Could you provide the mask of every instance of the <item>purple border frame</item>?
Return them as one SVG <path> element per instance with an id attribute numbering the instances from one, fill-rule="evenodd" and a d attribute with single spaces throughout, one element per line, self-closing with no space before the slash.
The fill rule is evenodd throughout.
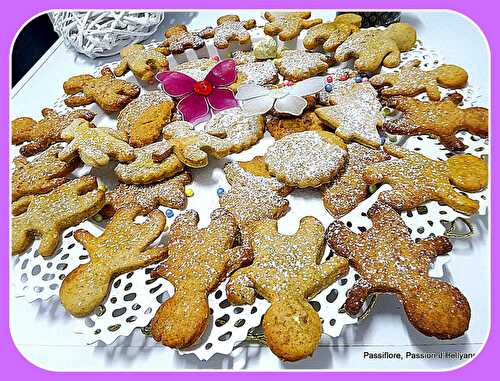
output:
<path id="1" fill-rule="evenodd" d="M 5 259 L 0 267 L 0 276 L 1 282 L 0 293 L 2 301 L 0 305 L 0 344 L 3 353 L 4 377 L 22 380 L 28 379 L 37 381 L 50 380 L 76 379 L 115 380 L 126 381 L 141 377 L 160 379 L 175 374 L 176 379 L 188 379 L 201 376 L 195 373 L 186 372 L 182 373 L 121 373 L 95 372 L 90 375 L 85 373 L 55 373 L 41 369 L 30 363 L 20 354 L 12 340 L 9 327 L 9 235 L 8 231 L 10 207 L 8 202 L 9 176 L 9 127 L 10 51 L 12 42 L 17 32 L 27 20 L 36 15 L 52 9 L 121 8 L 156 9 L 160 8 L 177 9 L 211 9 L 204 0 L 183 0 L 181 4 L 172 5 L 169 1 L 147 0 L 103 0 L 98 2 L 81 0 L 29 0 L 17 5 L 9 0 L 3 5 L 2 36 L 0 43 L 0 82 L 2 105 L 0 109 L 0 116 L 4 126 L 0 131 L 0 143 L 3 154 L 1 158 L 0 177 L 1 186 L 5 191 L 1 209 L 2 228 L 0 232 L 0 245 Z M 499 36 L 496 11 L 500 11 L 500 4 L 492 0 L 401 0 L 397 2 L 389 0 L 372 1 L 368 0 L 313 0 L 305 4 L 303 0 L 290 0 L 270 6 L 270 1 L 252 0 L 247 2 L 239 2 L 236 7 L 240 9 L 269 9 L 273 8 L 308 9 L 323 8 L 344 9 L 442 9 L 451 10 L 464 14 L 477 24 L 484 33 L 489 43 L 491 51 L 491 84 L 497 83 L 500 64 L 500 45 L 494 44 Z M 489 338 L 484 348 L 470 363 L 459 369 L 447 372 L 415 373 L 373 372 L 369 375 L 360 373 L 338 372 L 319 372 L 314 375 L 319 378 L 336 377 L 344 379 L 358 379 L 385 380 L 402 376 L 409 380 L 415 380 L 424 377 L 429 380 L 438 379 L 489 379 L 491 375 L 497 374 L 495 363 L 500 358 L 499 307 L 498 297 L 500 293 L 498 275 L 493 271 L 491 295 L 492 304 L 491 329 Z M 208 380 L 218 380 L 222 377 L 237 377 L 241 380 L 250 380 L 255 377 L 264 378 L 271 376 L 298 380 L 305 376 L 303 372 L 257 373 L 249 372 L 239 373 L 228 371 L 203 373 L 203 379 Z M 499 164 L 491 160 L 491 204 L 490 208 L 492 228 L 499 217 L 496 208 L 499 197 L 497 174 Z M 235 0 L 218 0 L 214 5 L 219 9 L 235 9 Z M 492 233 L 491 244 L 491 253 L 496 253 L 500 246 L 500 237 Z M 491 105 L 500 97 L 500 88 L 491 86 Z M 497 268 L 500 261 L 497 256 L 492 255 L 492 269 Z M 495 126 L 498 121 L 496 114 L 491 114 L 491 126 Z M 490 129 L 492 143 L 498 133 L 495 128 Z M 496 145 L 491 145 L 492 152 L 496 149 Z"/>

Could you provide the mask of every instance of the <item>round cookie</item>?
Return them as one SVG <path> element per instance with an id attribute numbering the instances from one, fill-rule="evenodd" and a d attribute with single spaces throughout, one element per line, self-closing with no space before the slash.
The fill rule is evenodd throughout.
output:
<path id="1" fill-rule="evenodd" d="M 472 155 L 455 155 L 447 159 L 448 172 L 450 183 L 462 190 L 468 192 L 474 192 L 485 188 L 488 183 L 488 165 L 486 161 Z"/>
<path id="2" fill-rule="evenodd" d="M 332 179 L 343 165 L 347 155 L 345 143 L 338 137 L 335 134 L 324 131 L 307 131 L 288 135 L 275 142 L 268 150 L 265 155 L 265 162 L 270 173 L 280 181 L 290 186 L 295 186 L 300 188 L 315 187 L 328 182 Z"/>

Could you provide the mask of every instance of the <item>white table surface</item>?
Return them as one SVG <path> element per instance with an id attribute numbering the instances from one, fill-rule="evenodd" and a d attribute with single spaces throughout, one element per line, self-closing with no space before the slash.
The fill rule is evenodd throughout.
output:
<path id="1" fill-rule="evenodd" d="M 455 368 L 464 361 L 447 359 L 421 360 L 364 360 L 364 352 L 397 352 L 405 355 L 406 351 L 421 352 L 480 352 L 489 332 L 490 300 L 490 255 L 488 233 L 488 216 L 472 218 L 477 228 L 477 236 L 465 241 L 455 240 L 452 260 L 446 266 L 446 278 L 459 287 L 469 300 L 472 311 L 471 325 L 465 336 L 451 341 L 441 341 L 423 336 L 410 326 L 398 302 L 391 296 L 380 296 L 373 313 L 357 326 L 346 326 L 340 338 L 332 340 L 326 337 L 312 358 L 289 364 L 281 363 L 267 348 L 251 345 L 235 351 L 232 356 L 216 356 L 207 362 L 200 361 L 192 355 L 183 356 L 148 339 L 138 333 L 109 345 L 82 345 L 71 331 L 72 320 L 56 300 L 28 303 L 21 298 L 10 297 L 10 323 L 12 336 L 20 352 L 30 361 L 40 367 L 53 370 L 125 370 L 132 371 L 184 369 L 212 369 L 225 368 L 261 370 L 300 369 L 381 369 L 386 370 L 409 369 L 425 370 Z M 481 87 L 484 101 L 489 99 L 489 50 L 482 35 L 474 25 L 462 16 L 451 12 L 404 13 L 403 19 L 416 27 L 420 38 L 426 47 L 436 49 L 451 62 L 468 69 L 470 84 Z M 52 103 L 61 95 L 62 82 L 72 75 L 89 72 L 103 63 L 117 60 L 116 56 L 107 59 L 91 60 L 70 50 L 59 39 L 52 47 L 11 91 L 11 118 L 22 116 L 38 117 L 40 109 Z M 188 13 L 169 13 L 152 40 L 159 40 L 167 26 L 177 23 L 190 23 L 192 29 L 214 24 L 219 12 L 192 12 Z M 259 18 L 261 13 L 257 11 L 237 11 L 241 18 Z M 328 19 L 334 16 L 334 11 L 315 11 L 312 16 Z M 489 101 L 483 105 L 489 107 Z"/>

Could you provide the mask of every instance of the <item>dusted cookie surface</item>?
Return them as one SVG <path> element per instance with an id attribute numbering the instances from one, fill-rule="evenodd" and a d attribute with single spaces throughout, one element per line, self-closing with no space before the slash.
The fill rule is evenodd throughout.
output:
<path id="1" fill-rule="evenodd" d="M 161 71 L 168 70 L 169 66 L 167 57 L 168 51 L 165 47 L 151 48 L 146 48 L 140 44 L 133 44 L 122 49 L 120 52 L 121 61 L 114 70 L 114 74 L 118 77 L 123 76 L 129 69 L 139 79 L 145 81 L 153 81 L 155 74 Z"/>
<path id="2" fill-rule="evenodd" d="M 275 60 L 275 64 L 280 74 L 286 79 L 296 82 L 312 77 L 325 72 L 330 65 L 332 59 L 324 54 L 320 53 L 303 51 L 304 50 L 286 50 L 281 53 L 281 57 Z"/>
<path id="3" fill-rule="evenodd" d="M 205 46 L 205 39 L 212 38 L 214 35 L 214 29 L 211 27 L 207 27 L 201 30 L 192 32 L 188 31 L 187 25 L 178 24 L 171 27 L 165 31 L 165 41 L 161 44 L 174 54 L 182 54 L 185 50 L 190 49 L 198 50 Z"/>
<path id="4" fill-rule="evenodd" d="M 133 220 L 141 214 L 141 208 L 136 206 L 119 210 L 106 226 L 102 234 L 97 238 L 84 229 L 77 230 L 74 234 L 75 239 L 83 245 L 90 257 L 90 261 L 80 265 L 66 276 L 61 285 L 59 296 L 62 304 L 67 311 L 74 316 L 80 317 L 89 315 L 104 301 L 108 293 L 111 282 L 119 275 L 139 269 L 161 260 L 167 256 L 167 247 L 157 247 L 149 248 L 150 244 L 158 238 L 165 228 L 166 220 L 164 214 L 158 210 L 153 211 L 146 215 L 146 220 L 139 224 Z"/>
<path id="5" fill-rule="evenodd" d="M 121 163 L 116 166 L 114 172 L 120 181 L 127 184 L 147 184 L 160 181 L 170 177 L 181 171 L 184 167 L 182 163 L 173 153 L 173 146 L 167 141 L 160 141 L 134 150 L 135 160 L 129 163 Z"/>
<path id="6" fill-rule="evenodd" d="M 269 172 L 280 181 L 290 186 L 294 186 L 302 188 L 311 187 L 315 187 L 328 182 L 333 178 L 343 165 L 347 155 L 346 151 L 346 147 L 342 140 L 331 133 L 323 131 L 307 131 L 288 135 L 277 141 L 269 147 L 264 157 Z"/>
<path id="7" fill-rule="evenodd" d="M 328 212 L 335 218 L 339 218 L 347 214 L 352 210 L 368 196 L 368 186 L 363 179 L 363 172 L 366 167 L 371 164 L 387 160 L 391 157 L 379 149 L 375 149 L 361 145 L 357 143 L 352 143 L 347 146 L 348 155 L 343 170 L 329 183 L 321 188 L 323 203 Z"/>
<path id="8" fill-rule="evenodd" d="M 126 136 L 123 132 L 109 128 L 101 127 L 94 128 L 90 123 L 82 119 L 77 119 L 61 133 L 61 138 L 69 143 L 58 155 L 59 159 L 67 161 L 72 160 L 78 156 L 86 164 L 93 167 L 101 167 L 106 166 L 111 158 L 121 162 L 129 162 L 135 159 L 134 149 L 126 143 Z"/>
<path id="9" fill-rule="evenodd" d="M 288 41 L 298 37 L 302 30 L 311 28 L 312 26 L 320 24 L 323 21 L 319 18 L 315 19 L 310 19 L 311 15 L 311 12 L 290 12 L 284 15 L 278 15 L 271 12 L 265 12 L 264 17 L 268 22 L 264 27 L 264 33 L 270 36 L 278 36 L 281 41 Z"/>
<path id="10" fill-rule="evenodd" d="M 64 92 L 69 95 L 64 101 L 68 107 L 77 107 L 91 104 L 95 102 L 106 112 L 112 112 L 119 111 L 134 99 L 138 97 L 140 92 L 140 87 L 136 84 L 122 80 L 116 79 L 110 68 L 106 67 L 101 70 L 101 77 L 96 77 L 89 75 L 80 75 L 74 76 L 65 81 L 63 85 Z"/>
<path id="11" fill-rule="evenodd" d="M 479 208 L 479 203 L 458 192 L 453 188 L 452 184 L 462 191 L 476 191 L 487 185 L 488 175 L 487 162 L 471 155 L 456 155 L 445 161 L 435 161 L 415 152 L 408 151 L 400 147 L 392 145 L 384 145 L 384 151 L 398 159 L 391 160 L 371 165 L 366 168 L 363 174 L 363 178 L 367 184 L 387 183 L 392 186 L 392 190 L 382 192 L 379 196 L 380 200 L 398 210 L 410 210 L 428 201 L 438 201 L 444 203 L 459 212 L 469 215 L 475 214 Z"/>
<path id="12" fill-rule="evenodd" d="M 399 96 L 392 97 L 386 100 L 387 105 L 394 108 L 402 113 L 402 116 L 398 119 L 389 120 L 384 123 L 384 130 L 390 133 L 404 135 L 433 135 L 438 137 L 441 144 L 451 151 L 461 151 L 465 150 L 466 146 L 460 139 L 456 137 L 456 132 L 464 130 L 472 134 L 484 138 L 488 137 L 488 124 L 489 114 L 488 109 L 481 107 L 476 107 L 462 108 L 458 107 L 463 98 L 459 93 L 453 93 L 441 101 L 433 102 L 426 102 L 411 98 Z"/>
<path id="13" fill-rule="evenodd" d="M 284 198 L 291 190 L 291 188 L 280 182 L 270 175 L 266 167 L 263 157 L 258 156 L 247 162 L 233 162 L 227 163 L 224 167 L 224 173 L 228 182 L 232 186 L 219 199 L 220 206 L 231 212 L 236 219 L 241 231 L 241 240 L 243 245 L 249 245 L 255 223 L 264 219 L 278 219 L 286 213 L 289 205 L 288 201 Z"/>
<path id="14" fill-rule="evenodd" d="M 250 251 L 241 247 L 232 248 L 238 232 L 237 224 L 233 216 L 224 209 L 217 209 L 211 213 L 211 221 L 208 227 L 200 229 L 197 227 L 199 220 L 198 214 L 194 211 L 190 210 L 178 216 L 174 221 L 170 229 L 168 247 L 169 256 L 151 275 L 165 278 L 175 287 L 175 293 L 161 305 L 156 312 L 151 324 L 151 332 L 154 339 L 169 347 L 176 348 L 185 348 L 195 343 L 206 329 L 209 317 L 208 295 L 216 289 L 229 273 L 252 260 Z"/>
<path id="15" fill-rule="evenodd" d="M 398 66 L 400 62 L 400 53 L 411 50 L 416 41 L 416 31 L 411 25 L 403 23 L 395 23 L 383 30 L 375 29 L 364 29 L 352 34 L 339 46 L 335 52 L 335 59 L 339 62 L 344 62 L 354 58 L 354 68 L 362 72 L 374 72 L 382 65 L 390 68 Z"/>
<path id="16" fill-rule="evenodd" d="M 92 121 L 96 115 L 93 111 L 82 109 L 71 111 L 65 114 L 59 114 L 52 109 L 45 107 L 42 111 L 43 120 L 37 121 L 27 117 L 22 117 L 14 119 L 11 124 L 12 136 L 12 144 L 18 145 L 26 142 L 30 142 L 20 148 L 20 153 L 25 156 L 32 156 L 45 150 L 51 145 L 55 143 L 64 141 L 61 136 L 61 132 L 72 123 L 75 119 L 83 119 L 88 121 Z"/>
<path id="17" fill-rule="evenodd" d="M 308 216 L 301 219 L 298 231 L 293 235 L 283 235 L 278 232 L 277 221 L 273 220 L 260 221 L 256 225 L 251 243 L 255 258 L 252 265 L 236 271 L 230 278 L 226 288 L 229 301 L 234 304 L 253 304 L 257 293 L 272 303 L 263 318 L 262 324 L 267 344 L 274 354 L 285 361 L 296 361 L 312 355 L 319 343 L 322 330 L 319 316 L 307 300 L 347 273 L 348 269 L 347 261 L 337 256 L 320 264 L 325 249 L 324 228 L 316 218 Z"/>
<path id="18" fill-rule="evenodd" d="M 129 143 L 134 147 L 141 147 L 152 143 L 156 141 L 160 138 L 163 127 L 170 121 L 175 104 L 171 97 L 161 91 L 151 91 L 143 94 L 128 104 L 119 114 L 117 120 L 117 128 L 127 134 Z"/>
<path id="19" fill-rule="evenodd" d="M 68 181 L 69 180 L 66 176 L 70 174 L 78 165 L 78 160 L 64 161 L 58 159 L 58 155 L 62 148 L 57 146 L 53 146 L 30 162 L 23 156 L 15 157 L 13 161 L 14 166 L 14 170 L 12 174 L 12 202 L 24 196 L 40 194 L 46 193 Z"/>
<path id="20" fill-rule="evenodd" d="M 12 204 L 12 224 L 11 228 L 12 254 L 20 254 L 30 246 L 36 237 L 40 238 L 39 254 L 45 257 L 53 254 L 59 243 L 61 233 L 67 228 L 78 224 L 97 213 L 104 204 L 104 192 L 97 189 L 97 179 L 88 175 L 71 181 L 60 186 L 47 194 L 34 196 L 32 195 L 23 197 Z"/>
<path id="21" fill-rule="evenodd" d="M 361 24 L 362 18 L 360 15 L 352 14 L 347 13 L 347 14 L 338 15 L 332 22 L 323 23 L 315 26 L 308 30 L 303 42 L 305 48 L 309 50 L 313 50 L 320 46 L 327 52 L 332 52 L 353 33 L 359 30 Z"/>
<path id="22" fill-rule="evenodd" d="M 441 65 L 434 69 L 425 71 L 419 68 L 420 64 L 420 60 L 413 60 L 401 67 L 400 71 L 389 73 L 378 74 L 370 78 L 370 83 L 376 87 L 384 87 L 380 90 L 380 94 L 385 97 L 398 95 L 409 96 L 415 96 L 421 93 L 426 92 L 430 100 L 436 101 L 440 100 L 441 95 L 438 86 L 453 89 L 463 88 L 466 84 L 468 79 L 468 75 L 466 71 L 460 67 L 455 65 Z"/>
<path id="23" fill-rule="evenodd" d="M 119 184 L 117 187 L 106 193 L 106 202 L 101 214 L 107 217 L 112 216 L 115 212 L 121 208 L 137 205 L 141 207 L 144 212 L 149 212 L 161 205 L 175 209 L 185 209 L 187 202 L 185 191 L 185 186 L 192 181 L 191 174 L 184 172 L 172 178 L 152 184 L 142 185 Z"/>
<path id="24" fill-rule="evenodd" d="M 249 31 L 247 30 L 255 28 L 256 22 L 253 18 L 245 21 L 241 21 L 238 15 L 226 15 L 218 18 L 217 21 L 217 26 L 214 33 L 214 45 L 219 49 L 225 49 L 229 47 L 230 42 L 235 42 L 241 44 L 246 44 L 251 42 L 251 37 Z"/>
<path id="25" fill-rule="evenodd" d="M 348 313 L 354 315 L 358 313 L 367 297 L 373 293 L 393 293 L 400 299 L 410 323 L 423 334 L 443 339 L 451 339 L 463 335 L 468 328 L 470 317 L 470 309 L 467 299 L 458 289 L 443 281 L 429 277 L 428 271 L 437 256 L 446 254 L 451 251 L 452 246 L 448 238 L 441 236 L 425 239 L 415 243 L 411 238 L 407 228 L 398 213 L 388 205 L 377 202 L 368 210 L 368 216 L 372 222 L 372 227 L 361 234 L 355 234 L 340 221 L 334 221 L 329 227 L 326 235 L 328 244 L 338 255 L 348 258 L 350 265 L 358 272 L 361 277 L 347 294 L 345 308 Z"/>
<path id="26" fill-rule="evenodd" d="M 377 97 L 377 93 L 373 87 L 368 83 L 354 83 L 351 86 L 340 88 L 338 92 L 330 96 L 330 101 L 333 105 L 316 109 L 316 113 L 319 118 L 335 129 L 335 133 L 346 142 L 353 141 L 376 148 L 380 147 L 381 139 L 377 127 L 382 126 L 384 121 L 381 111 L 382 106 Z"/>

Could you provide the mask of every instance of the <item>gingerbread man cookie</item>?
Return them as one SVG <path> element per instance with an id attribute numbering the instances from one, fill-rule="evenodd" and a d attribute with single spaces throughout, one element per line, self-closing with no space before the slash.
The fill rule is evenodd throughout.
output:
<path id="1" fill-rule="evenodd" d="M 229 47 L 230 42 L 235 42 L 239 44 L 247 44 L 251 42 L 251 37 L 248 30 L 255 28 L 256 22 L 253 18 L 245 21 L 241 21 L 238 15 L 226 15 L 218 18 L 217 21 L 217 26 L 214 32 L 214 45 L 219 49 L 225 49 Z"/>
<path id="2" fill-rule="evenodd" d="M 134 149 L 126 143 L 126 136 L 123 132 L 109 128 L 101 127 L 92 128 L 90 123 L 82 119 L 77 119 L 61 133 L 62 139 L 70 143 L 59 153 L 59 158 L 66 161 L 71 160 L 77 156 L 86 164 L 93 167 L 101 167 L 105 166 L 109 163 L 110 157 L 120 162 L 129 162 L 135 159 Z"/>
<path id="3" fill-rule="evenodd" d="M 188 31 L 187 26 L 182 24 L 177 24 L 166 30 L 164 34 L 166 39 L 161 45 L 165 47 L 173 54 L 179 54 L 183 53 L 188 49 L 199 50 L 205 46 L 205 39 L 214 37 L 214 28 L 210 27 L 207 27 L 199 31 L 192 32 Z"/>
<path id="4" fill-rule="evenodd" d="M 288 210 L 289 203 L 284 197 L 293 189 L 273 178 L 270 174 L 266 167 L 264 160 L 262 156 L 258 156 L 247 162 L 229 162 L 224 167 L 224 173 L 231 188 L 222 195 L 219 200 L 220 206 L 231 212 L 236 219 L 240 228 L 241 234 L 241 241 L 243 245 L 249 245 L 252 234 L 253 227 L 257 221 L 265 219 L 278 219 L 284 215 Z"/>
<path id="5" fill-rule="evenodd" d="M 78 224 L 97 213 L 104 204 L 104 192 L 97 189 L 97 179 L 88 175 L 71 181 L 60 186 L 49 193 L 35 196 L 31 195 L 20 198 L 12 204 L 12 211 L 13 215 L 11 228 L 12 240 L 12 255 L 20 254 L 30 246 L 36 236 L 40 237 L 40 245 L 37 252 L 42 256 L 51 256 L 59 244 L 60 234 L 67 228 Z"/>
<path id="6" fill-rule="evenodd" d="M 166 218 L 161 211 L 155 210 L 146 215 L 146 220 L 141 223 L 133 222 L 135 218 L 142 214 L 141 208 L 137 206 L 129 208 L 120 209 L 109 222 L 100 236 L 96 237 L 87 231 L 82 229 L 75 231 L 74 238 L 83 245 L 90 257 L 90 261 L 80 265 L 66 276 L 61 285 L 59 296 L 63 306 L 72 316 L 81 317 L 91 314 L 106 298 L 111 282 L 119 275 L 139 269 L 164 259 L 167 255 L 167 247 L 149 247 L 151 243 L 159 237 L 165 228 Z"/>
<path id="7" fill-rule="evenodd" d="M 462 108 L 458 107 L 463 98 L 460 94 L 454 93 L 440 101 L 434 102 L 426 102 L 411 98 L 399 96 L 388 98 L 385 102 L 389 107 L 393 107 L 402 113 L 402 118 L 389 120 L 384 123 L 384 130 L 389 133 L 403 135 L 434 135 L 438 137 L 441 144 L 451 151 L 461 151 L 465 150 L 466 146 L 460 139 L 456 137 L 456 132 L 464 130 L 472 134 L 484 138 L 488 138 L 488 122 L 489 114 L 488 109 L 481 107 L 476 107 Z"/>
<path id="8" fill-rule="evenodd" d="M 373 293 L 393 293 L 400 299 L 410 323 L 423 334 L 443 339 L 451 339 L 463 335 L 468 328 L 470 317 L 470 308 L 466 298 L 458 289 L 443 281 L 431 278 L 428 274 L 429 268 L 437 256 L 451 252 L 452 246 L 448 238 L 441 236 L 425 239 L 415 243 L 411 238 L 407 228 L 398 213 L 387 205 L 377 202 L 368 210 L 368 216 L 372 222 L 372 227 L 361 234 L 355 234 L 339 221 L 333 221 L 326 234 L 328 245 L 339 255 L 349 259 L 349 264 L 362 276 L 348 293 L 345 308 L 349 314 L 356 315 L 369 295 Z"/>
<path id="9" fill-rule="evenodd" d="M 30 162 L 23 156 L 15 157 L 13 161 L 14 166 L 14 170 L 12 174 L 12 202 L 24 196 L 40 194 L 46 193 L 70 180 L 66 176 L 70 174 L 78 165 L 78 160 L 64 161 L 58 159 L 58 155 L 62 148 L 57 146 L 53 146 Z"/>
<path id="10" fill-rule="evenodd" d="M 309 216 L 301 219 L 298 231 L 293 235 L 283 235 L 278 233 L 277 220 L 265 220 L 256 223 L 252 243 L 255 258 L 253 264 L 237 271 L 231 276 L 226 288 L 229 301 L 234 304 L 253 304 L 257 293 L 272 303 L 263 318 L 262 325 L 267 344 L 274 354 L 285 361 L 296 361 L 312 355 L 319 343 L 322 329 L 319 315 L 309 303 L 308 299 L 314 296 L 348 272 L 348 264 L 346 260 L 336 256 L 320 264 L 325 249 L 324 230 L 323 225 L 316 218 Z"/>
<path id="11" fill-rule="evenodd" d="M 140 206 L 144 212 L 154 211 L 159 205 L 175 209 L 184 209 L 187 203 L 187 199 L 185 193 L 185 186 L 193 181 L 191 176 L 188 172 L 184 172 L 172 178 L 152 184 L 142 185 L 138 185 L 120 184 L 115 188 L 110 191 L 106 192 L 106 201 L 101 213 L 106 217 L 110 217 L 119 209 L 136 205 Z"/>
<path id="12" fill-rule="evenodd" d="M 305 48 L 309 50 L 313 50 L 321 46 L 325 52 L 332 52 L 353 33 L 358 31 L 361 25 L 362 18 L 360 15 L 349 13 L 345 14 L 339 15 L 331 22 L 324 23 L 314 26 L 308 30 L 303 42 Z"/>
<path id="13" fill-rule="evenodd" d="M 313 77 L 326 71 L 332 62 L 331 57 L 321 53 L 304 51 L 302 50 L 285 50 L 280 53 L 280 57 L 274 61 L 279 72 L 285 79 L 296 82 L 312 77 Z"/>
<path id="14" fill-rule="evenodd" d="M 114 74 L 118 77 L 123 76 L 129 69 L 137 79 L 144 81 L 152 81 L 157 72 L 168 70 L 169 64 L 167 57 L 168 53 L 168 49 L 162 46 L 155 48 L 145 48 L 144 45 L 138 44 L 133 44 L 121 49 L 120 54 L 121 60 L 114 70 Z"/>
<path id="15" fill-rule="evenodd" d="M 346 146 L 342 140 L 332 133 L 324 131 L 307 131 L 305 132 L 293 133 L 282 138 L 269 147 L 264 157 L 269 172 L 279 180 L 287 185 L 301 188 L 312 187 L 316 187 L 330 181 L 342 167 L 347 155 L 346 150 Z"/>
<path id="16" fill-rule="evenodd" d="M 151 275 L 166 278 L 175 288 L 175 293 L 160 306 L 152 320 L 151 331 L 153 338 L 165 345 L 174 348 L 184 348 L 194 344 L 206 329 L 210 313 L 208 302 L 208 295 L 217 288 L 229 273 L 251 261 L 252 257 L 250 251 L 241 247 L 232 248 L 238 231 L 234 217 L 224 209 L 218 209 L 211 213 L 211 221 L 208 227 L 201 229 L 197 227 L 199 219 L 198 214 L 192 210 L 185 212 L 177 217 L 171 227 L 169 237 L 168 248 L 169 256 Z"/>
<path id="17" fill-rule="evenodd" d="M 49 108 L 44 108 L 42 111 L 43 120 L 36 121 L 28 117 L 22 117 L 14 119 L 11 124 L 12 134 L 12 144 L 18 145 L 26 142 L 30 142 L 20 148 L 20 153 L 25 156 L 31 156 L 39 153 L 43 151 L 52 144 L 64 141 L 61 137 L 61 132 L 72 123 L 75 119 L 84 119 L 88 121 L 92 121 L 96 115 L 93 111 L 82 109 L 75 110 L 61 115 Z"/>
<path id="18" fill-rule="evenodd" d="M 426 92 L 429 99 L 433 101 L 439 101 L 441 96 L 438 86 L 451 89 L 463 88 L 466 84 L 468 79 L 468 73 L 462 68 L 455 65 L 440 65 L 434 69 L 425 71 L 419 68 L 420 64 L 420 60 L 413 60 L 402 66 L 400 71 L 389 73 L 378 74 L 370 78 L 370 83 L 376 87 L 385 87 L 380 90 L 380 94 L 386 97 L 398 95 L 409 96 L 415 96 L 421 93 Z"/>
<path id="19" fill-rule="evenodd" d="M 273 137 L 278 140 L 287 135 L 298 132 L 311 131 L 323 131 L 327 129 L 326 125 L 318 118 L 314 111 L 308 111 L 297 117 L 278 117 L 270 116 L 266 121 L 266 128 Z"/>
<path id="20" fill-rule="evenodd" d="M 486 187 L 488 179 L 488 169 L 485 161 L 471 155 L 455 155 L 444 161 L 435 161 L 415 152 L 411 152 L 395 145 L 384 145 L 384 151 L 399 159 L 373 164 L 364 169 L 363 178 L 367 184 L 388 183 L 393 189 L 380 193 L 379 199 L 383 202 L 398 210 L 410 210 L 428 201 L 434 200 L 444 203 L 459 212 L 469 215 L 475 214 L 480 206 L 478 202 L 454 190 L 453 185 L 462 191 L 473 192 Z"/>
<path id="21" fill-rule="evenodd" d="M 127 184 L 147 184 L 161 181 L 174 175 L 183 169 L 183 164 L 173 153 L 173 146 L 167 141 L 160 141 L 134 150 L 135 160 L 129 163 L 120 163 L 115 167 L 114 172 L 120 181 Z"/>
<path id="22" fill-rule="evenodd" d="M 264 27 L 264 34 L 271 36 L 278 36 L 281 41 L 288 41 L 298 37 L 301 31 L 305 29 L 308 29 L 316 25 L 321 24 L 322 20 L 318 18 L 314 19 L 310 19 L 311 15 L 311 12 L 291 12 L 284 15 L 278 15 L 271 12 L 265 12 L 264 17 L 268 22 Z"/>
<path id="23" fill-rule="evenodd" d="M 116 79 L 110 68 L 104 67 L 101 71 L 101 77 L 96 77 L 89 75 L 79 75 L 71 77 L 63 83 L 64 92 L 69 95 L 64 101 L 67 106 L 72 107 L 82 106 L 97 103 L 104 111 L 113 112 L 123 109 L 126 105 L 139 96 L 140 91 L 140 87 L 136 84 L 122 80 Z"/>
<path id="24" fill-rule="evenodd" d="M 142 147 L 156 141 L 160 138 L 163 127 L 171 120 L 172 112 L 175 106 L 174 102 L 171 97 L 161 91 L 151 91 L 143 94 L 128 104 L 119 114 L 117 120 L 117 128 L 127 133 L 129 142 L 134 147 Z"/>
<path id="25" fill-rule="evenodd" d="M 316 113 L 319 118 L 335 129 L 335 134 L 342 138 L 345 142 L 355 141 L 376 148 L 380 147 L 381 141 L 377 128 L 382 126 L 384 121 L 383 116 L 381 112 L 382 106 L 378 99 L 376 90 L 368 83 L 355 83 L 350 86 L 340 89 L 337 93 L 330 96 L 330 101 L 333 105 L 316 109 Z"/>
<path id="26" fill-rule="evenodd" d="M 390 156 L 379 149 L 375 149 L 364 146 L 357 143 L 352 143 L 346 146 L 348 155 L 342 172 L 334 178 L 332 182 L 321 188 L 323 203 L 327 211 L 335 218 L 340 218 L 352 210 L 368 196 L 368 186 L 363 179 L 363 172 L 366 167 L 374 163 L 381 162 L 390 159 Z"/>
<path id="27" fill-rule="evenodd" d="M 350 35 L 335 51 L 335 60 L 339 62 L 344 62 L 354 58 L 354 68 L 361 72 L 374 72 L 382 65 L 390 68 L 398 66 L 400 62 L 400 53 L 411 50 L 416 41 L 416 31 L 411 25 L 403 23 L 395 23 L 383 30 L 375 29 L 367 29 L 361 30 Z"/>

